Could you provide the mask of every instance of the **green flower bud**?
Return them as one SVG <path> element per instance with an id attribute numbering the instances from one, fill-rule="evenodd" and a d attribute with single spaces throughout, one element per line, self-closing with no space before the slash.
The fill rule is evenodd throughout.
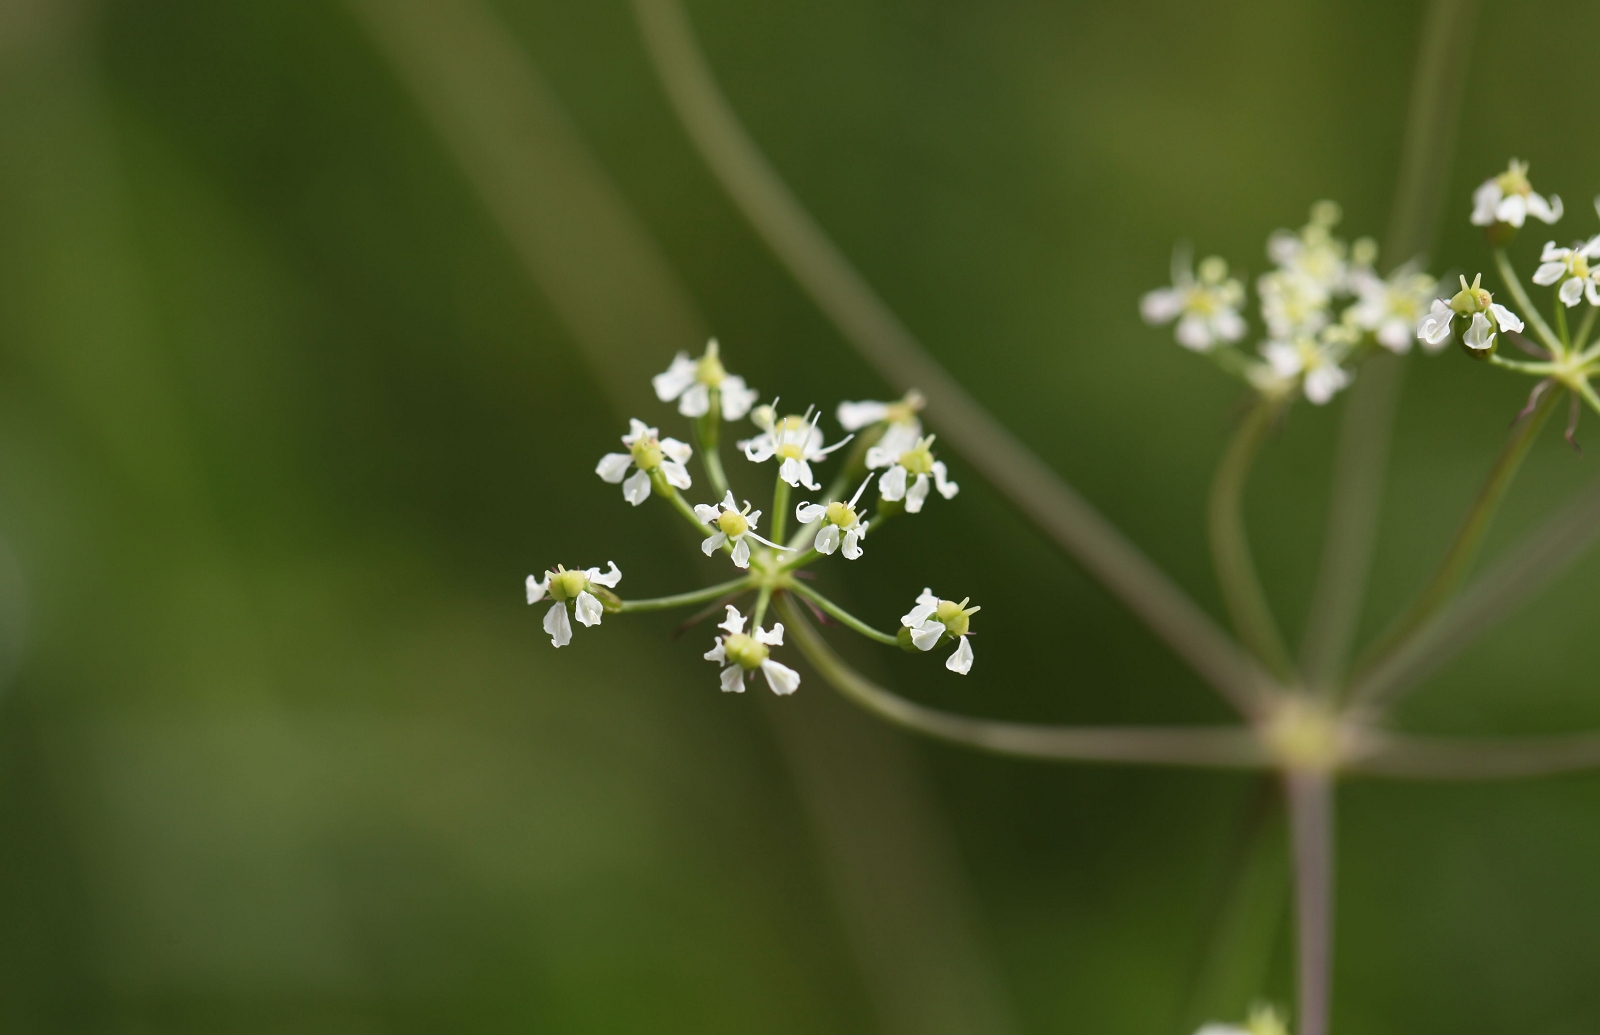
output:
<path id="1" fill-rule="evenodd" d="M 744 514 L 734 511 L 724 509 L 717 517 L 717 524 L 720 530 L 731 538 L 745 534 L 749 528 L 749 522 Z"/>
<path id="2" fill-rule="evenodd" d="M 1461 290 L 1453 296 L 1450 302 L 1451 309 L 1459 315 L 1469 317 L 1475 313 L 1487 311 L 1492 302 L 1492 294 L 1481 287 L 1481 272 L 1470 285 L 1466 281 L 1464 275 L 1460 277 Z"/>
<path id="3" fill-rule="evenodd" d="M 768 658 L 769 652 L 766 646 L 758 642 L 750 635 L 739 633 L 727 636 L 723 642 L 723 648 L 728 660 L 747 670 L 757 669 Z"/>
<path id="4" fill-rule="evenodd" d="M 575 599 L 588 585 L 587 577 L 582 570 L 569 571 L 558 565 L 557 571 L 550 578 L 548 591 L 551 597 L 559 602 Z"/>
<path id="5" fill-rule="evenodd" d="M 850 528 L 857 521 L 857 514 L 849 505 L 843 502 L 836 501 L 828 504 L 824 516 L 825 520 L 841 528 Z"/>
<path id="6" fill-rule="evenodd" d="M 911 475 L 927 475 L 932 473 L 934 460 L 930 447 L 935 437 L 931 435 L 919 441 L 913 449 L 903 452 L 896 462 Z"/>

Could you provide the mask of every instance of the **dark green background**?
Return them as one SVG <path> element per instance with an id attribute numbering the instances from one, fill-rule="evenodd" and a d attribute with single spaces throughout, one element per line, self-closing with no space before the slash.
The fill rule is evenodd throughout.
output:
<path id="1" fill-rule="evenodd" d="M 701 629 L 675 641 L 671 616 L 611 619 L 555 653 L 520 597 L 528 571 L 617 560 L 627 595 L 669 593 L 717 578 L 658 506 L 629 509 L 591 470 L 621 431 L 571 337 L 363 22 L 339 3 L 300 0 L 10 1 L 0 6 L 0 533 L 9 546 L 3 623 L 10 676 L 0 710 L 0 1027 L 17 1032 L 904 1032 L 890 1001 L 932 1003 L 987 974 L 1014 1032 L 1181 1032 L 1229 857 L 1260 785 L 1242 776 L 1022 764 L 904 740 L 845 710 L 816 678 L 789 701 L 719 695 Z M 1161 282 L 1176 237 L 1260 271 L 1264 237 L 1326 195 L 1344 203 L 1349 234 L 1383 233 L 1422 12 L 1416 3 L 691 0 L 690 13 L 735 108 L 822 224 L 952 372 L 1215 612 L 1200 520 L 1209 473 L 1239 408 L 1240 389 L 1136 319 L 1137 295 Z M 1479 788 L 1356 783 L 1341 797 L 1336 1029 L 1363 1033 L 1579 1033 L 1600 1027 L 1600 777 L 1573 777 Z M 958 681 L 929 658 L 877 657 L 871 671 L 910 696 L 978 714 L 1068 722 L 1220 721 L 1224 709 L 1104 592 L 1054 554 L 955 456 L 962 495 L 870 542 L 867 560 L 824 576 L 844 601 L 888 625 L 923 585 L 982 603 L 974 675 Z M 622 0 L 497 0 L 500 13 L 750 382 L 802 406 L 885 392 L 735 214 L 671 117 Z M 1562 237 L 1594 231 L 1593 3 L 1485 4 L 1435 271 L 1480 269 L 1488 257 L 1466 219 L 1471 188 L 1515 153 L 1569 206 Z M 1368 631 L 1394 612 L 1437 556 L 1529 386 L 1451 353 L 1412 366 L 1399 427 Z M 1595 556 L 1405 705 L 1405 725 L 1434 732 L 1527 732 L 1596 726 Z M 1298 410 L 1264 459 L 1249 506 L 1265 580 L 1295 634 L 1310 593 L 1339 407 Z M 840 890 L 877 880 L 917 901 L 907 857 L 935 872 L 933 908 L 965 918 L 956 979 L 915 963 L 927 939 Z M 1595 474 L 1551 429 L 1512 495 L 1491 550 Z M 1287 929 L 1269 927 L 1260 995 L 1290 998 Z M 864 964 L 866 942 L 906 966 Z M 1544 238 L 1529 232 L 1514 252 L 1526 264 Z M 639 416 L 683 432 L 665 406 Z"/>

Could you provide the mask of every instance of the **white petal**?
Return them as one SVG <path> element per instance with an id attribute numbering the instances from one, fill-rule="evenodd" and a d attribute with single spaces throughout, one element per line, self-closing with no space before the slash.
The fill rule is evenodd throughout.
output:
<path id="1" fill-rule="evenodd" d="M 1572 254 L 1571 249 L 1559 247 L 1554 240 L 1546 242 L 1542 250 L 1540 258 L 1540 263 L 1549 263 L 1553 261 L 1558 261 L 1562 262 Z"/>
<path id="2" fill-rule="evenodd" d="M 1375 331 L 1375 338 L 1379 344 L 1397 354 L 1404 354 L 1409 351 L 1413 337 L 1413 330 L 1408 320 L 1397 316 L 1391 316 L 1378 325 Z"/>
<path id="3" fill-rule="evenodd" d="M 968 636 L 960 636 L 958 649 L 948 658 L 945 667 L 952 672 L 965 675 L 970 672 L 974 659 Z"/>
<path id="4" fill-rule="evenodd" d="M 774 438 L 771 434 L 764 434 L 743 443 L 747 460 L 758 463 L 764 462 L 775 455 L 776 449 Z"/>
<path id="5" fill-rule="evenodd" d="M 760 668 L 769 686 L 775 694 L 782 696 L 794 693 L 800 685 L 800 675 L 794 670 L 770 659 L 762 662 Z"/>
<path id="6" fill-rule="evenodd" d="M 585 590 L 580 592 L 575 601 L 575 613 L 578 621 L 587 627 L 592 627 L 600 623 L 603 615 L 603 608 L 598 599 Z"/>
<path id="7" fill-rule="evenodd" d="M 1495 210 L 1496 219 L 1519 228 L 1524 224 L 1528 209 L 1528 200 L 1522 194 L 1513 194 L 1503 198 Z"/>
<path id="8" fill-rule="evenodd" d="M 720 675 L 720 684 L 723 692 L 743 693 L 745 689 L 745 682 L 743 669 L 736 664 L 723 669 Z"/>
<path id="9" fill-rule="evenodd" d="M 1153 325 L 1165 324 L 1178 316 L 1183 307 L 1183 294 L 1173 288 L 1160 288 L 1146 293 L 1140 300 L 1140 311 L 1142 319 L 1147 323 Z"/>
<path id="10" fill-rule="evenodd" d="M 796 520 L 802 525 L 807 525 L 819 519 L 826 513 L 825 505 L 806 502 L 801 502 L 796 509 Z"/>
<path id="11" fill-rule="evenodd" d="M 686 463 L 691 457 L 693 453 L 692 447 L 688 444 L 671 437 L 660 439 L 659 444 L 664 455 L 669 458 L 679 463 Z"/>
<path id="12" fill-rule="evenodd" d="M 607 453 L 596 466 L 596 474 L 608 483 L 614 484 L 621 481 L 632 462 L 632 454 L 620 453 Z"/>
<path id="13" fill-rule="evenodd" d="M 1507 308 L 1497 303 L 1493 303 L 1490 307 L 1490 311 L 1500 329 L 1508 331 L 1521 332 L 1524 328 L 1524 322 Z"/>
<path id="14" fill-rule="evenodd" d="M 665 480 L 671 485 L 682 490 L 686 490 L 692 487 L 692 479 L 685 465 L 675 460 L 665 459 L 659 467 Z"/>
<path id="15" fill-rule="evenodd" d="M 1585 281 L 1575 277 L 1569 279 L 1561 285 L 1558 291 L 1558 296 L 1561 302 L 1569 308 L 1577 305 L 1583 295 L 1583 288 Z"/>
<path id="16" fill-rule="evenodd" d="M 864 401 L 852 402 L 846 401 L 839 404 L 836 411 L 836 420 L 847 431 L 856 431 L 871 424 L 877 423 L 886 419 L 888 414 L 888 404 L 877 401 Z"/>
<path id="17" fill-rule="evenodd" d="M 821 488 L 820 483 L 816 482 L 808 462 L 802 459 L 798 461 L 798 484 L 812 491 L 817 491 Z"/>
<path id="18" fill-rule="evenodd" d="M 1538 267 L 1532 277 L 1534 283 L 1541 286 L 1553 285 L 1563 277 L 1567 271 L 1566 261 L 1545 261 Z"/>
<path id="19" fill-rule="evenodd" d="M 724 622 L 717 627 L 724 629 L 731 635 L 737 635 L 743 632 L 746 620 L 733 605 L 726 605 L 726 616 Z"/>
<path id="20" fill-rule="evenodd" d="M 930 477 L 925 474 L 918 474 L 915 481 L 906 493 L 905 506 L 907 512 L 913 514 L 919 513 L 930 491 Z"/>
<path id="21" fill-rule="evenodd" d="M 613 561 L 608 561 L 608 572 L 603 574 L 596 568 L 589 569 L 585 572 L 587 580 L 612 589 L 621 581 L 622 574 Z"/>
<path id="22" fill-rule="evenodd" d="M 880 444 L 869 448 L 866 454 L 865 462 L 868 468 L 873 470 L 893 464 L 903 450 L 890 451 Z"/>
<path id="23" fill-rule="evenodd" d="M 736 567 L 743 569 L 748 568 L 751 550 L 743 535 L 736 540 L 731 558 Z"/>
<path id="24" fill-rule="evenodd" d="M 937 488 L 941 495 L 947 500 L 955 497 L 959 491 L 959 485 L 948 479 L 948 474 L 946 466 L 942 461 L 936 461 L 932 466 L 933 473 Z"/>
<path id="25" fill-rule="evenodd" d="M 1600 285 L 1592 278 L 1586 283 L 1585 292 L 1585 296 L 1590 305 L 1600 307 Z"/>
<path id="26" fill-rule="evenodd" d="M 1466 346 L 1475 350 L 1483 350 L 1488 348 L 1493 344 L 1494 334 L 1490 323 L 1482 312 L 1473 314 L 1470 326 L 1463 336 L 1463 341 Z"/>
<path id="27" fill-rule="evenodd" d="M 1598 234 L 1588 240 L 1580 250 L 1581 254 L 1590 259 L 1600 258 L 1600 234 Z"/>
<path id="28" fill-rule="evenodd" d="M 1307 374 L 1304 385 L 1304 391 L 1309 401 L 1317 405 L 1323 405 L 1349 383 L 1350 375 L 1345 371 L 1335 366 L 1325 365 L 1312 370 Z"/>
<path id="29" fill-rule="evenodd" d="M 917 598 L 915 608 L 901 619 L 901 624 L 907 628 L 916 628 L 926 621 L 937 609 L 939 599 L 932 594 L 930 588 L 925 588 Z"/>
<path id="30" fill-rule="evenodd" d="M 1244 320 L 1237 312 L 1230 308 L 1224 308 L 1217 311 L 1212 317 L 1211 326 L 1216 337 L 1220 340 L 1226 342 L 1235 342 L 1244 336 L 1247 326 Z"/>
<path id="31" fill-rule="evenodd" d="M 622 437 L 622 442 L 631 448 L 634 443 L 645 437 L 657 437 L 658 429 L 648 426 L 636 418 L 630 418 L 630 432 Z"/>
<path id="32" fill-rule="evenodd" d="M 679 352 L 674 358 L 668 370 L 652 378 L 652 385 L 660 401 L 667 402 L 678 397 L 695 379 L 697 364 L 684 352 Z"/>
<path id="33" fill-rule="evenodd" d="M 904 498 L 906 489 L 907 475 L 906 469 L 896 464 L 890 468 L 879 480 L 879 491 L 884 500 L 893 502 Z"/>
<path id="34" fill-rule="evenodd" d="M 553 646 L 559 648 L 570 642 L 572 631 L 565 602 L 557 601 L 547 613 L 543 622 L 543 627 L 546 633 L 550 635 Z"/>
<path id="35" fill-rule="evenodd" d="M 1482 184 L 1474 193 L 1474 208 L 1471 218 L 1472 225 L 1488 226 L 1495 222 L 1495 213 L 1502 197 L 1502 192 L 1495 179 L 1491 179 Z"/>
<path id="36" fill-rule="evenodd" d="M 1531 193 L 1527 199 L 1526 206 L 1529 213 L 1547 224 L 1552 224 L 1558 221 L 1563 213 L 1563 205 L 1559 196 L 1551 195 L 1548 202 L 1537 193 Z"/>
<path id="37" fill-rule="evenodd" d="M 720 638 L 715 641 L 713 648 L 709 651 L 702 655 L 705 660 L 721 663 L 726 662 L 726 654 L 723 642 Z"/>
<path id="38" fill-rule="evenodd" d="M 839 547 L 841 535 L 838 526 L 828 523 L 819 530 L 815 538 L 814 547 L 820 554 L 831 555 Z"/>
<path id="39" fill-rule="evenodd" d="M 1436 351 L 1450 339 L 1452 332 L 1453 311 L 1443 299 L 1434 299 L 1430 313 L 1420 321 L 1416 336 Z"/>
<path id="40" fill-rule="evenodd" d="M 782 623 L 776 623 L 771 630 L 765 630 L 758 628 L 753 632 L 753 638 L 759 643 L 770 646 L 782 646 L 784 641 L 784 628 Z"/>
<path id="41" fill-rule="evenodd" d="M 720 512 L 718 508 L 714 506 L 706 504 L 696 504 L 693 508 L 694 513 L 699 520 L 710 525 L 718 519 Z"/>
<path id="42" fill-rule="evenodd" d="M 534 575 L 528 575 L 526 582 L 527 602 L 530 606 L 543 599 L 548 587 L 548 577 L 542 581 L 538 580 Z"/>
<path id="43" fill-rule="evenodd" d="M 1175 333 L 1176 341 L 1185 347 L 1198 352 L 1208 352 L 1215 343 L 1212 331 L 1208 323 L 1204 318 L 1194 315 L 1185 315 L 1178 323 Z"/>
<path id="44" fill-rule="evenodd" d="M 697 418 L 706 414 L 710 409 L 709 390 L 707 386 L 697 382 L 688 388 L 679 399 L 678 411 L 682 415 L 693 418 Z"/>
<path id="45" fill-rule="evenodd" d="M 1304 360 L 1299 350 L 1290 343 L 1270 341 L 1260 347 L 1260 352 L 1278 376 L 1282 378 L 1291 378 L 1302 372 Z"/>
<path id="46" fill-rule="evenodd" d="M 912 628 L 911 635 L 912 642 L 919 650 L 927 651 L 933 648 L 946 631 L 946 627 L 940 621 L 929 619 Z"/>
<path id="47" fill-rule="evenodd" d="M 623 496 L 631 504 L 637 506 L 651 495 L 651 482 L 647 471 L 638 470 L 623 483 Z"/>
<path id="48" fill-rule="evenodd" d="M 710 557 L 727 541 L 727 534 L 719 530 L 704 540 L 703 540 L 701 548 L 705 556 Z"/>
<path id="49" fill-rule="evenodd" d="M 720 389 L 723 420 L 730 422 L 741 420 L 747 415 L 759 398 L 757 389 L 748 388 L 743 378 L 735 375 L 729 375 L 723 382 Z"/>
<path id="50" fill-rule="evenodd" d="M 908 423 L 895 423 L 888 426 L 877 444 L 877 449 L 884 451 L 880 455 L 887 458 L 877 465 L 881 467 L 893 462 L 901 453 L 915 448 L 922 431 L 920 421 L 913 420 Z"/>
<path id="51" fill-rule="evenodd" d="M 851 530 L 845 533 L 842 554 L 848 560 L 856 560 L 864 553 L 860 544 L 861 536 L 857 530 Z"/>

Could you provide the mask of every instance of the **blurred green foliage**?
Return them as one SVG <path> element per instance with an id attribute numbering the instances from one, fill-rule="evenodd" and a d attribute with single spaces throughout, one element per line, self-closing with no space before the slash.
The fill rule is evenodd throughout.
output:
<path id="1" fill-rule="evenodd" d="M 664 508 L 627 508 L 591 471 L 631 416 L 608 411 L 567 331 L 360 20 L 332 0 L 13 0 L 0 8 L 0 526 L 8 591 L 1 607 L 10 674 L 0 718 L 0 1023 L 14 1032 L 880 1032 L 883 975 L 859 964 L 850 906 L 784 730 L 809 715 L 855 724 L 816 679 L 786 702 L 719 695 L 698 629 L 674 640 L 671 616 L 609 621 L 555 653 L 521 599 L 521 577 L 549 565 L 619 562 L 628 594 L 670 593 L 709 581 L 713 568 L 681 544 Z M 1383 231 L 1422 5 L 1394 3 L 694 0 L 689 10 L 734 105 L 798 193 L 943 363 L 1214 611 L 1200 522 L 1205 488 L 1241 392 L 1136 318 L 1138 293 L 1162 281 L 1175 237 L 1259 272 L 1265 236 L 1326 195 L 1344 203 L 1348 235 Z M 915 743 L 907 772 L 925 784 L 976 922 L 971 932 L 1021 1031 L 1180 1031 L 1229 865 L 1262 788 L 1248 777 L 1022 764 Z M 1336 1027 L 1370 1033 L 1581 1032 L 1600 1024 L 1599 777 L 1485 787 L 1352 784 L 1341 799 Z M 915 698 L 985 715 L 1078 722 L 1213 721 L 1225 715 L 1200 684 L 1083 574 L 1042 543 L 956 458 L 963 495 L 873 541 L 866 562 L 825 576 L 842 601 L 885 624 L 925 585 L 984 604 L 974 676 L 957 681 L 929 658 L 879 658 L 876 674 Z M 498 9 L 751 383 L 795 403 L 873 397 L 883 390 L 741 223 L 671 118 L 623 1 L 499 0 Z M 1539 0 L 1484 6 L 1437 271 L 1488 265 L 1466 218 L 1470 188 L 1516 153 L 1569 206 L 1564 236 L 1591 232 L 1596 163 L 1584 126 L 1600 7 Z M 1410 369 L 1367 631 L 1394 613 L 1436 558 L 1528 387 L 1453 353 Z M 1595 726 L 1594 556 L 1405 707 L 1408 726 L 1438 732 L 1526 732 Z M 1250 518 L 1267 587 L 1296 631 L 1310 593 L 1339 407 L 1297 410 L 1253 483 Z M 1552 431 L 1533 455 L 1494 538 L 1501 545 L 1593 473 Z M 1263 996 L 1289 1000 L 1288 932 L 1267 927 Z"/>

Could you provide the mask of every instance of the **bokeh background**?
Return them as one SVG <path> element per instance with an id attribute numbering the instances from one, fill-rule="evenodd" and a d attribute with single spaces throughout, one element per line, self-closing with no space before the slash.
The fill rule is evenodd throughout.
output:
<path id="1" fill-rule="evenodd" d="M 5 0 L 0 5 L 0 539 L 0 1027 L 12 1032 L 1181 1033 L 1202 1016 L 1293 997 L 1271 788 L 1248 776 L 1017 763 L 916 741 L 853 712 L 813 677 L 792 700 L 718 694 L 700 628 L 676 640 L 673 615 L 608 621 L 554 652 L 521 595 L 528 571 L 617 561 L 627 595 L 672 593 L 720 578 L 658 505 L 629 509 L 591 470 L 634 415 L 682 433 L 668 406 L 625 412 L 674 352 L 715 331 L 735 372 L 801 406 L 886 392 L 738 217 L 673 119 L 625 0 Z M 808 207 L 945 365 L 1215 613 L 1200 518 L 1210 470 L 1239 411 L 1240 389 L 1136 319 L 1138 293 L 1163 281 L 1175 238 L 1259 272 L 1264 238 L 1324 196 L 1343 202 L 1349 236 L 1385 229 L 1423 4 L 1028 0 L 689 0 L 688 11 L 734 107 Z M 1484 786 L 1351 783 L 1340 802 L 1337 1030 L 1385 1033 L 1577 1033 L 1600 1027 L 1600 776 Z M 849 650 L 869 672 L 911 697 L 972 713 L 1060 722 L 1222 721 L 1223 707 L 1112 599 L 1033 534 L 958 456 L 962 495 L 872 541 L 866 561 L 824 575 L 842 602 L 887 625 L 924 585 L 983 604 L 974 675 L 956 680 L 934 659 Z M 1435 271 L 1487 265 L 1467 218 L 1470 189 L 1516 154 L 1569 203 L 1564 236 L 1593 233 L 1600 168 L 1586 116 L 1600 8 L 1574 0 L 1482 5 Z M 1451 353 L 1412 365 L 1399 426 L 1367 632 L 1392 615 L 1437 556 L 1529 386 Z M 1407 702 L 1409 729 L 1462 733 L 1558 731 L 1600 725 L 1594 628 L 1597 556 Z M 1248 505 L 1264 579 L 1295 633 L 1311 593 L 1339 404 L 1298 410 L 1264 459 Z M 1551 428 L 1529 461 L 1490 552 L 1596 474 Z M 490 200 L 462 126 L 498 104 L 539 128 L 511 157 L 535 172 Z M 474 48 L 519 70 L 523 93 L 451 97 L 441 70 Z M 523 203 L 547 236 L 517 237 L 504 217 Z M 1242 858 L 1257 905 L 1230 910 Z M 766 484 L 739 459 L 732 476 L 752 496 Z"/>

